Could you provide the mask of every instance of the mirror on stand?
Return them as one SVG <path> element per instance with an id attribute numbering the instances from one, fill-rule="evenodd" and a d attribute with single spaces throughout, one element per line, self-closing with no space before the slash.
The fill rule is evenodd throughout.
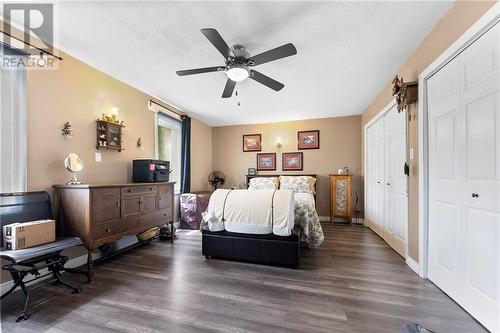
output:
<path id="1" fill-rule="evenodd" d="M 75 153 L 71 153 L 65 158 L 64 162 L 65 166 L 68 171 L 72 172 L 73 176 L 71 180 L 66 184 L 71 185 L 82 184 L 82 182 L 78 180 L 77 175 L 77 173 L 81 171 L 83 168 L 83 162 L 79 155 Z"/>

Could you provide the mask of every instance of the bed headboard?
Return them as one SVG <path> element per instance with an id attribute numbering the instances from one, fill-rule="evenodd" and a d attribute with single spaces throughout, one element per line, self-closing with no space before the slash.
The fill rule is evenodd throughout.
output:
<path id="1" fill-rule="evenodd" d="M 308 176 L 316 178 L 316 181 L 314 186 L 314 190 L 316 194 L 317 193 L 317 175 L 315 174 L 266 174 L 262 175 L 247 175 L 246 178 L 246 185 L 248 189 L 250 179 L 258 177 L 278 177 L 279 179 L 279 176 Z M 316 195 L 315 193 L 314 197 L 316 197 Z"/>

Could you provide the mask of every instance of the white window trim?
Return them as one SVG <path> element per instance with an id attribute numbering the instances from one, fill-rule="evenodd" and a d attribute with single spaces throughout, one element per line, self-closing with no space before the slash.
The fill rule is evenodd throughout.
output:
<path id="1" fill-rule="evenodd" d="M 170 113 L 160 112 L 155 112 L 155 158 L 159 160 L 159 153 L 158 148 L 159 150 L 158 133 L 158 127 L 160 123 L 160 117 L 162 116 L 170 118 L 174 118 L 172 120 L 178 119 L 180 122 L 180 116 L 176 115 L 178 117 L 171 117 Z M 173 179 L 170 176 L 170 181 L 176 181 L 174 188 L 175 195 L 180 194 L 180 188 L 182 161 L 182 136 L 179 141 L 180 147 L 179 146 L 178 156 L 180 165 L 179 166 L 179 170 L 178 179 Z M 179 122 L 179 134 L 182 135 L 182 126 Z M 172 176 L 172 174 L 169 175 Z"/>
<path id="2" fill-rule="evenodd" d="M 27 84 L 26 71 L 22 70 L 3 70 L 1 75 L 12 75 L 17 76 L 12 80 L 15 80 L 13 90 L 20 92 L 23 96 L 16 94 L 10 105 L 4 104 L 7 101 L 6 96 L 1 96 L 2 103 L 1 108 L 0 121 L 3 127 L 9 127 L 4 131 L 2 128 L 2 135 L 0 141 L 7 140 L 7 144 L 13 148 L 11 151 L 2 148 L 2 152 L 0 158 L 0 166 L 2 178 L 9 178 L 6 185 L 3 180 L 0 180 L 0 192 L 4 193 L 9 192 L 23 192 L 27 191 Z M 4 92 L 3 82 L 0 79 L 0 95 Z"/>

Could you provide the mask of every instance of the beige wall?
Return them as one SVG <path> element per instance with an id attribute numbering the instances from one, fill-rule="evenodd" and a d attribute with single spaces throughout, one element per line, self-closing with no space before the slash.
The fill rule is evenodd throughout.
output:
<path id="1" fill-rule="evenodd" d="M 69 152 L 77 152 L 84 159 L 85 166 L 78 178 L 87 183 L 114 183 L 131 181 L 131 160 L 138 158 L 154 158 L 155 152 L 154 121 L 154 113 L 148 110 L 147 106 L 150 96 L 63 53 L 64 60 L 60 62 L 58 70 L 52 71 L 28 71 L 28 190 L 51 190 L 52 184 L 65 182 L 72 176 L 64 169 L 63 160 Z M 124 120 L 126 126 L 123 137 L 125 151 L 101 150 L 102 162 L 95 162 L 96 126 L 95 119 L 103 113 L 108 113 L 111 107 L 120 107 L 119 118 Z M 206 175 L 211 168 L 211 127 L 193 118 L 192 123 L 192 152 L 193 164 L 192 168 L 193 190 L 206 189 L 206 185 L 201 180 L 201 175 Z M 66 120 L 72 124 L 73 139 L 67 140 L 61 136 L 61 129 Z M 142 137 L 143 149 L 135 147 L 138 137 Z"/>
<path id="2" fill-rule="evenodd" d="M 397 71 L 399 75 L 404 77 L 405 81 L 413 81 L 418 79 L 418 75 L 427 67 L 491 7 L 496 2 L 476 1 L 466 2 L 458 0 L 445 16 L 440 21 L 426 39 L 422 42 Z M 417 105 L 413 105 L 410 111 L 412 114 L 412 120 L 409 126 L 409 136 L 410 148 L 414 149 L 415 160 L 410 161 L 409 194 L 409 214 L 408 237 L 408 255 L 418 262 L 418 248 L 419 244 L 418 233 L 418 158 L 418 122 Z M 392 87 L 390 83 L 393 78 L 388 78 L 388 83 L 380 93 L 364 111 L 362 117 L 362 122 L 363 126 L 386 106 L 393 98 L 391 94 Z"/>
<path id="3" fill-rule="evenodd" d="M 212 170 L 212 127 L 198 120 L 193 118 L 191 125 L 191 191 L 211 190 L 211 187 L 207 180 L 209 174 Z"/>
<path id="4" fill-rule="evenodd" d="M 245 176 L 249 167 L 256 167 L 256 152 L 242 152 L 242 134 L 262 133 L 262 152 L 277 152 L 277 171 L 259 172 L 259 174 L 281 174 L 298 172 L 281 172 L 281 152 L 297 152 L 297 131 L 320 129 L 320 149 L 314 150 L 303 150 L 304 156 L 304 169 L 301 173 L 314 173 L 318 175 L 317 194 L 317 210 L 320 216 L 329 216 L 329 182 L 328 175 L 335 172 L 340 168 L 348 166 L 354 175 L 354 191 L 358 191 L 360 200 L 363 196 L 360 178 L 361 170 L 361 116 L 355 116 L 274 123 L 217 127 L 213 129 L 213 167 L 225 173 L 226 179 L 225 187 L 240 186 L 245 187 Z M 276 141 L 278 137 L 282 140 L 282 148 L 276 148 Z"/>

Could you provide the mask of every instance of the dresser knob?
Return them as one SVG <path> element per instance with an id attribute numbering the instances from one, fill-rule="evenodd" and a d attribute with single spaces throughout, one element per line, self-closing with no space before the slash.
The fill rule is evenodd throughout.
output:
<path id="1" fill-rule="evenodd" d="M 106 232 L 110 233 L 108 232 L 111 232 L 111 230 L 112 229 L 108 228 L 107 227 Z"/>
<path id="2" fill-rule="evenodd" d="M 132 192 L 132 190 L 130 189 L 128 189 L 128 192 Z"/>
<path id="3" fill-rule="evenodd" d="M 120 203 L 118 202 L 116 202 L 116 207 L 120 207 Z"/>
<path id="4" fill-rule="evenodd" d="M 167 214 L 165 213 L 162 215 L 167 216 Z"/>

